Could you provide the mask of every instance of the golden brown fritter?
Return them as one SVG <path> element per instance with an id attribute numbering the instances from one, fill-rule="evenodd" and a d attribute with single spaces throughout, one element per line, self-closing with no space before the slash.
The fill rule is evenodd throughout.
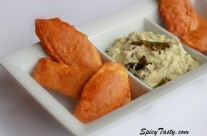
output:
<path id="1" fill-rule="evenodd" d="M 74 111 L 74 114 L 81 122 L 86 123 L 90 121 L 94 120 L 112 111 L 121 106 L 124 102 L 129 89 L 129 84 L 128 75 L 126 70 L 120 63 L 114 62 L 108 62 L 104 64 L 103 64 L 99 70 L 94 74 L 84 87 L 80 100 L 78 102 L 76 107 Z"/>
<path id="2" fill-rule="evenodd" d="M 45 87 L 59 92 L 62 94 L 75 98 L 80 98 L 83 87 L 94 73 L 95 73 L 96 69 L 95 70 L 91 69 L 86 69 L 81 67 L 73 66 L 69 66 L 65 64 L 60 62 L 58 63 L 53 61 L 49 58 L 41 58 L 36 65 L 34 70 L 33 71 L 33 78 L 40 84 Z"/>
<path id="3" fill-rule="evenodd" d="M 203 52 L 207 52 L 207 22 L 203 17 L 198 15 L 191 5 L 190 0 L 159 0 L 159 7 L 161 15 L 166 25 L 167 30 L 171 32 L 177 36 L 185 43 L 191 47 L 199 51 Z"/>
<path id="4" fill-rule="evenodd" d="M 80 98 L 76 107 L 74 111 L 74 115 L 81 121 L 85 123 L 93 120 L 108 113 L 121 106 L 131 101 L 131 92 L 129 83 L 128 74 L 126 70 L 120 63 L 114 62 L 108 62 L 102 65 L 102 62 L 99 54 L 88 39 L 87 36 L 79 32 L 73 27 L 57 18 L 52 19 L 36 19 L 36 32 L 42 44 L 43 48 L 46 52 L 53 59 L 47 58 L 41 58 L 35 67 L 33 71 L 33 76 L 35 80 L 43 86 L 53 90 L 55 90 L 65 95 L 75 98 Z M 54 59 L 55 61 L 51 60 Z"/>
<path id="5" fill-rule="evenodd" d="M 131 102 L 131 93 L 130 84 L 128 84 L 129 86 L 124 100 L 122 104 L 123 105 L 127 104 L 127 103 Z"/>
<path id="6" fill-rule="evenodd" d="M 35 24 L 35 29 L 36 33 L 40 40 L 44 49 L 48 55 L 58 62 L 62 62 L 68 65 L 75 66 L 77 66 L 89 68 L 96 68 L 98 69 L 102 64 L 101 59 L 99 54 L 92 44 L 88 39 L 88 37 L 84 34 L 78 31 L 72 26 L 62 21 L 58 18 L 53 18 L 51 19 L 36 19 Z"/>
<path id="7" fill-rule="evenodd" d="M 177 36 L 180 37 L 184 35 L 190 31 L 195 30 L 198 26 L 198 21 L 196 13 L 191 4 L 189 0 L 159 0 L 159 9 L 162 17 L 165 23 L 167 30 L 171 32 Z"/>
<path id="8" fill-rule="evenodd" d="M 199 16 L 198 15 L 199 21 L 199 26 L 196 30 L 190 31 L 188 33 L 181 37 L 181 40 L 188 45 L 197 50 L 203 52 L 207 52 L 207 22 L 203 17 Z"/>

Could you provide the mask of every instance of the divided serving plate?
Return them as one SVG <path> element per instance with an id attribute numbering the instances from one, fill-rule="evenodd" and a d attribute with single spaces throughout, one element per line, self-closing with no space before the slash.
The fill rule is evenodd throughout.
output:
<path id="1" fill-rule="evenodd" d="M 76 101 L 55 92 L 50 91 L 44 88 L 35 81 L 31 76 L 32 70 L 40 57 L 46 56 L 39 43 L 37 43 L 18 51 L 1 59 L 0 63 L 38 102 L 68 130 L 75 135 L 97 135 L 100 131 L 112 126 L 121 119 L 127 119 L 135 111 L 139 110 L 144 107 L 170 93 L 175 91 L 177 89 L 186 85 L 207 74 L 207 57 L 201 53 L 183 44 L 185 50 L 193 57 L 197 58 L 200 64 L 199 67 L 183 75 L 178 78 L 163 85 L 155 89 L 150 88 L 128 72 L 132 91 L 133 101 L 96 120 L 86 124 L 83 124 L 76 119 L 72 114 Z M 80 31 L 86 34 L 94 45 L 101 55 L 104 62 L 109 61 L 113 61 L 110 57 L 105 54 L 107 47 L 111 46 L 117 38 L 129 36 L 127 35 L 134 31 L 151 31 L 155 33 L 162 34 L 169 38 L 176 38 L 175 36 L 165 30 L 159 16 L 157 0 L 145 0 L 125 10 L 120 11 L 111 15 L 95 21 L 77 28 Z M 192 1 L 192 2 L 195 7 L 200 7 L 198 12 L 205 15 L 205 8 L 207 5 L 207 1 L 202 0 Z"/>

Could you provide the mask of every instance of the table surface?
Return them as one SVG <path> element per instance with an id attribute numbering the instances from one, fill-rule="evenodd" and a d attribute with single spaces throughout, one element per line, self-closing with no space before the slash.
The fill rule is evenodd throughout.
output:
<path id="1" fill-rule="evenodd" d="M 75 26 L 79 26 L 117 11 L 131 6 L 140 1 L 141 0 L 115 0 L 111 1 L 107 0 L 58 0 L 29 0 L 8 0 L 10 1 L 2 0 L 0 2 L 0 15 L 1 19 L 0 24 L 0 58 L 9 54 L 17 50 L 28 46 L 39 41 L 34 32 L 34 20 L 37 18 L 42 18 L 59 17 L 64 20 Z M 138 112 L 136 117 L 130 118 L 100 134 L 102 136 L 114 135 L 125 136 L 127 135 L 132 136 L 136 136 L 141 133 L 141 129 L 145 128 L 148 130 L 158 130 L 158 128 L 163 128 L 166 130 L 174 130 L 178 132 L 179 130 L 190 131 L 188 135 L 197 136 L 202 136 L 206 135 L 207 123 L 207 107 L 206 109 L 207 97 L 207 75 L 191 84 L 168 95 L 161 100 L 154 103 L 144 108 Z M 26 90 L 17 83 L 10 75 L 10 74 L 0 67 L 0 136 L 67 136 L 71 134 L 65 129 L 44 109 L 28 94 Z"/>

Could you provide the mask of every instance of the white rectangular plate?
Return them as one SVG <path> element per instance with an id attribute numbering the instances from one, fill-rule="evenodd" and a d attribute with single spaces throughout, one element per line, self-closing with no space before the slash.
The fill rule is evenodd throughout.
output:
<path id="1" fill-rule="evenodd" d="M 129 72 L 130 84 L 132 89 L 133 101 L 126 105 L 98 119 L 87 124 L 82 124 L 72 115 L 72 111 L 76 103 L 73 99 L 68 98 L 57 93 L 48 90 L 39 85 L 31 76 L 32 71 L 39 58 L 46 55 L 42 49 L 39 43 L 37 43 L 14 53 L 1 59 L 1 64 L 31 95 L 69 131 L 76 135 L 96 135 L 100 130 L 116 124 L 121 119 L 127 119 L 134 111 L 139 110 L 143 107 L 161 98 L 165 95 L 175 91 L 177 89 L 186 85 L 203 76 L 207 73 L 207 57 L 191 48 L 185 45 L 184 46 L 185 50 L 198 59 L 201 65 L 197 68 L 187 73 L 175 80 L 169 82 L 155 89 L 150 88 L 141 82 Z M 157 1 L 153 0 L 146 0 L 125 10 L 121 11 L 109 16 L 82 26 L 77 29 L 87 35 L 100 53 L 104 61 L 113 60 L 104 53 L 107 47 L 109 47 L 118 37 L 126 37 L 130 32 L 137 31 L 151 31 L 155 33 L 164 34 L 170 38 L 177 38 L 162 28 L 162 24 L 159 18 L 159 15 L 157 7 Z M 207 3 L 201 0 L 192 2 L 197 4 L 204 2 L 207 6 Z M 137 98 L 140 94 L 140 92 L 147 92 L 147 93 Z M 199 11 L 204 11 L 204 8 Z"/>

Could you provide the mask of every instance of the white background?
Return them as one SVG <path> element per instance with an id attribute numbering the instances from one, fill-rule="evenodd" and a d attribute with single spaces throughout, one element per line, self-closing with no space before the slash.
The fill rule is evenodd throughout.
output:
<path id="1" fill-rule="evenodd" d="M 110 14 L 114 12 L 131 6 L 142 0 L 62 0 L 0 0 L 0 58 L 9 54 L 17 50 L 28 46 L 39 41 L 34 32 L 34 20 L 37 18 L 59 17 L 67 22 L 76 26 L 86 23 Z M 161 127 L 167 129 L 172 129 L 176 131 L 183 130 L 188 130 L 192 136 L 206 136 L 207 131 L 207 76 L 190 85 L 171 94 L 159 101 L 137 112 L 137 116 L 127 120 L 123 120 L 121 124 L 115 126 L 100 134 L 102 136 L 107 136 L 111 135 L 116 136 L 138 136 L 142 128 L 146 128 L 149 130 L 156 130 Z M 31 97 L 27 94 L 26 90 L 19 85 L 4 69 L 0 67 L 0 136 L 66 136 L 71 135 L 54 119 Z"/>

